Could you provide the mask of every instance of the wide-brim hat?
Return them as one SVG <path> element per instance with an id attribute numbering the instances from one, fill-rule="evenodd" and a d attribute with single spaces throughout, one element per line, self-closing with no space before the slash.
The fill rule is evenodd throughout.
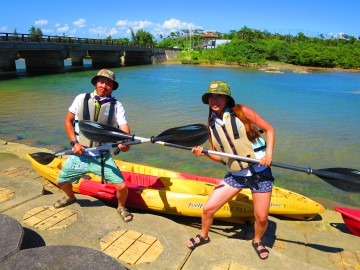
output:
<path id="1" fill-rule="evenodd" d="M 114 82 L 113 89 L 114 90 L 116 90 L 117 89 L 119 85 L 117 81 L 116 83 L 115 73 L 110 70 L 106 69 L 103 69 L 99 71 L 96 76 L 95 76 L 91 79 L 91 83 L 95 86 L 96 86 L 97 80 L 100 77 L 104 77 L 109 79 Z"/>
<path id="2" fill-rule="evenodd" d="M 208 91 L 202 96 L 202 100 L 204 104 L 209 104 L 208 101 L 208 96 L 211 94 L 226 95 L 228 98 L 228 106 L 230 107 L 234 107 L 235 105 L 235 100 L 232 98 L 229 84 L 223 81 L 219 80 L 211 82 L 208 88 Z"/>

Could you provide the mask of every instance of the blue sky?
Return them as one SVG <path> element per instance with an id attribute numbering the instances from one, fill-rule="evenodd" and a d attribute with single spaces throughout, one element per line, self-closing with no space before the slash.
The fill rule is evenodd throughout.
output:
<path id="1" fill-rule="evenodd" d="M 154 0 L 110 0 L 104 1 L 64 0 L 60 1 L 44 0 L 30 1 L 26 0 L 11 0 L 3 4 L 0 19 L 0 32 L 13 32 L 15 28 L 18 33 L 27 34 L 30 27 L 40 28 L 45 35 L 61 35 L 86 38 L 104 38 L 110 35 L 114 38 L 130 37 L 129 28 L 136 30 L 142 29 L 152 34 L 157 40 L 160 34 L 166 37 L 171 32 L 199 28 L 206 32 L 211 31 L 215 32 L 228 33 L 232 30 L 239 30 L 244 26 L 262 31 L 266 30 L 272 33 L 289 34 L 295 35 L 300 31 L 309 36 L 345 34 L 360 37 L 360 22 L 359 17 L 360 1 L 354 0 L 333 1 L 329 0 L 303 0 L 299 1 L 269 0 L 252 1 L 248 0 L 209 0 L 205 1 L 191 0 L 166 1 Z"/>

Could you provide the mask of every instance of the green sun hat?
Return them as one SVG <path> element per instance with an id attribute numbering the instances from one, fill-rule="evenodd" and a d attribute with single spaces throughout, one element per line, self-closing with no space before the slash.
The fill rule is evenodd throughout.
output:
<path id="1" fill-rule="evenodd" d="M 116 90 L 117 89 L 119 85 L 117 81 L 116 83 L 115 73 L 110 70 L 106 69 L 101 69 L 97 74 L 97 75 L 92 78 L 91 82 L 95 87 L 98 77 L 104 77 L 109 79 L 114 82 L 113 89 L 114 90 Z"/>
<path id="2" fill-rule="evenodd" d="M 231 93 L 229 84 L 223 81 L 219 80 L 215 81 L 213 81 L 208 88 L 208 91 L 202 96 L 202 100 L 204 104 L 209 104 L 208 101 L 208 96 L 211 94 L 226 95 L 228 98 L 228 104 L 230 107 L 234 107 L 235 105 L 235 100 L 231 97 Z"/>

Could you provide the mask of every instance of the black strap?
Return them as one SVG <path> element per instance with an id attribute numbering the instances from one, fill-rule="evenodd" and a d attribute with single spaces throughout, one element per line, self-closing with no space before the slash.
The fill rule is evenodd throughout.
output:
<path id="1" fill-rule="evenodd" d="M 86 120 L 90 120 L 90 114 L 89 109 L 88 102 L 90 98 L 90 93 L 86 93 L 84 100 L 83 113 L 83 119 Z"/>
<path id="2" fill-rule="evenodd" d="M 254 149 L 254 152 L 256 152 L 266 149 L 266 142 L 265 145 L 259 147 Z"/>
<path id="3" fill-rule="evenodd" d="M 112 98 L 110 102 L 111 102 L 110 109 L 107 122 L 108 125 L 112 125 L 111 124 L 115 110 L 116 100 L 115 98 Z"/>
<path id="4" fill-rule="evenodd" d="M 104 184 L 105 182 L 104 169 L 105 165 L 104 158 L 104 153 L 102 152 L 100 152 L 101 158 L 101 183 Z"/>
<path id="5" fill-rule="evenodd" d="M 233 132 L 234 137 L 235 139 L 239 139 L 240 136 L 239 135 L 238 129 L 237 128 L 235 116 L 236 118 L 236 116 L 234 112 L 231 112 L 230 114 L 231 120 L 231 124 Z"/>

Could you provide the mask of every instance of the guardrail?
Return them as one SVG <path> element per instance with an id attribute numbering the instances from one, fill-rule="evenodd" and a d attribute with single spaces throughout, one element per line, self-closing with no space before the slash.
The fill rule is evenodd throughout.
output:
<path id="1" fill-rule="evenodd" d="M 22 34 L 6 33 L 0 32 L 0 41 L 13 41 L 34 42 L 51 43 L 86 44 L 94 44 L 123 46 L 146 47 L 151 47 L 153 46 L 139 46 L 130 42 L 131 43 L 126 43 L 113 39 L 102 39 L 80 38 L 75 37 L 57 36 L 42 35 Z"/>

